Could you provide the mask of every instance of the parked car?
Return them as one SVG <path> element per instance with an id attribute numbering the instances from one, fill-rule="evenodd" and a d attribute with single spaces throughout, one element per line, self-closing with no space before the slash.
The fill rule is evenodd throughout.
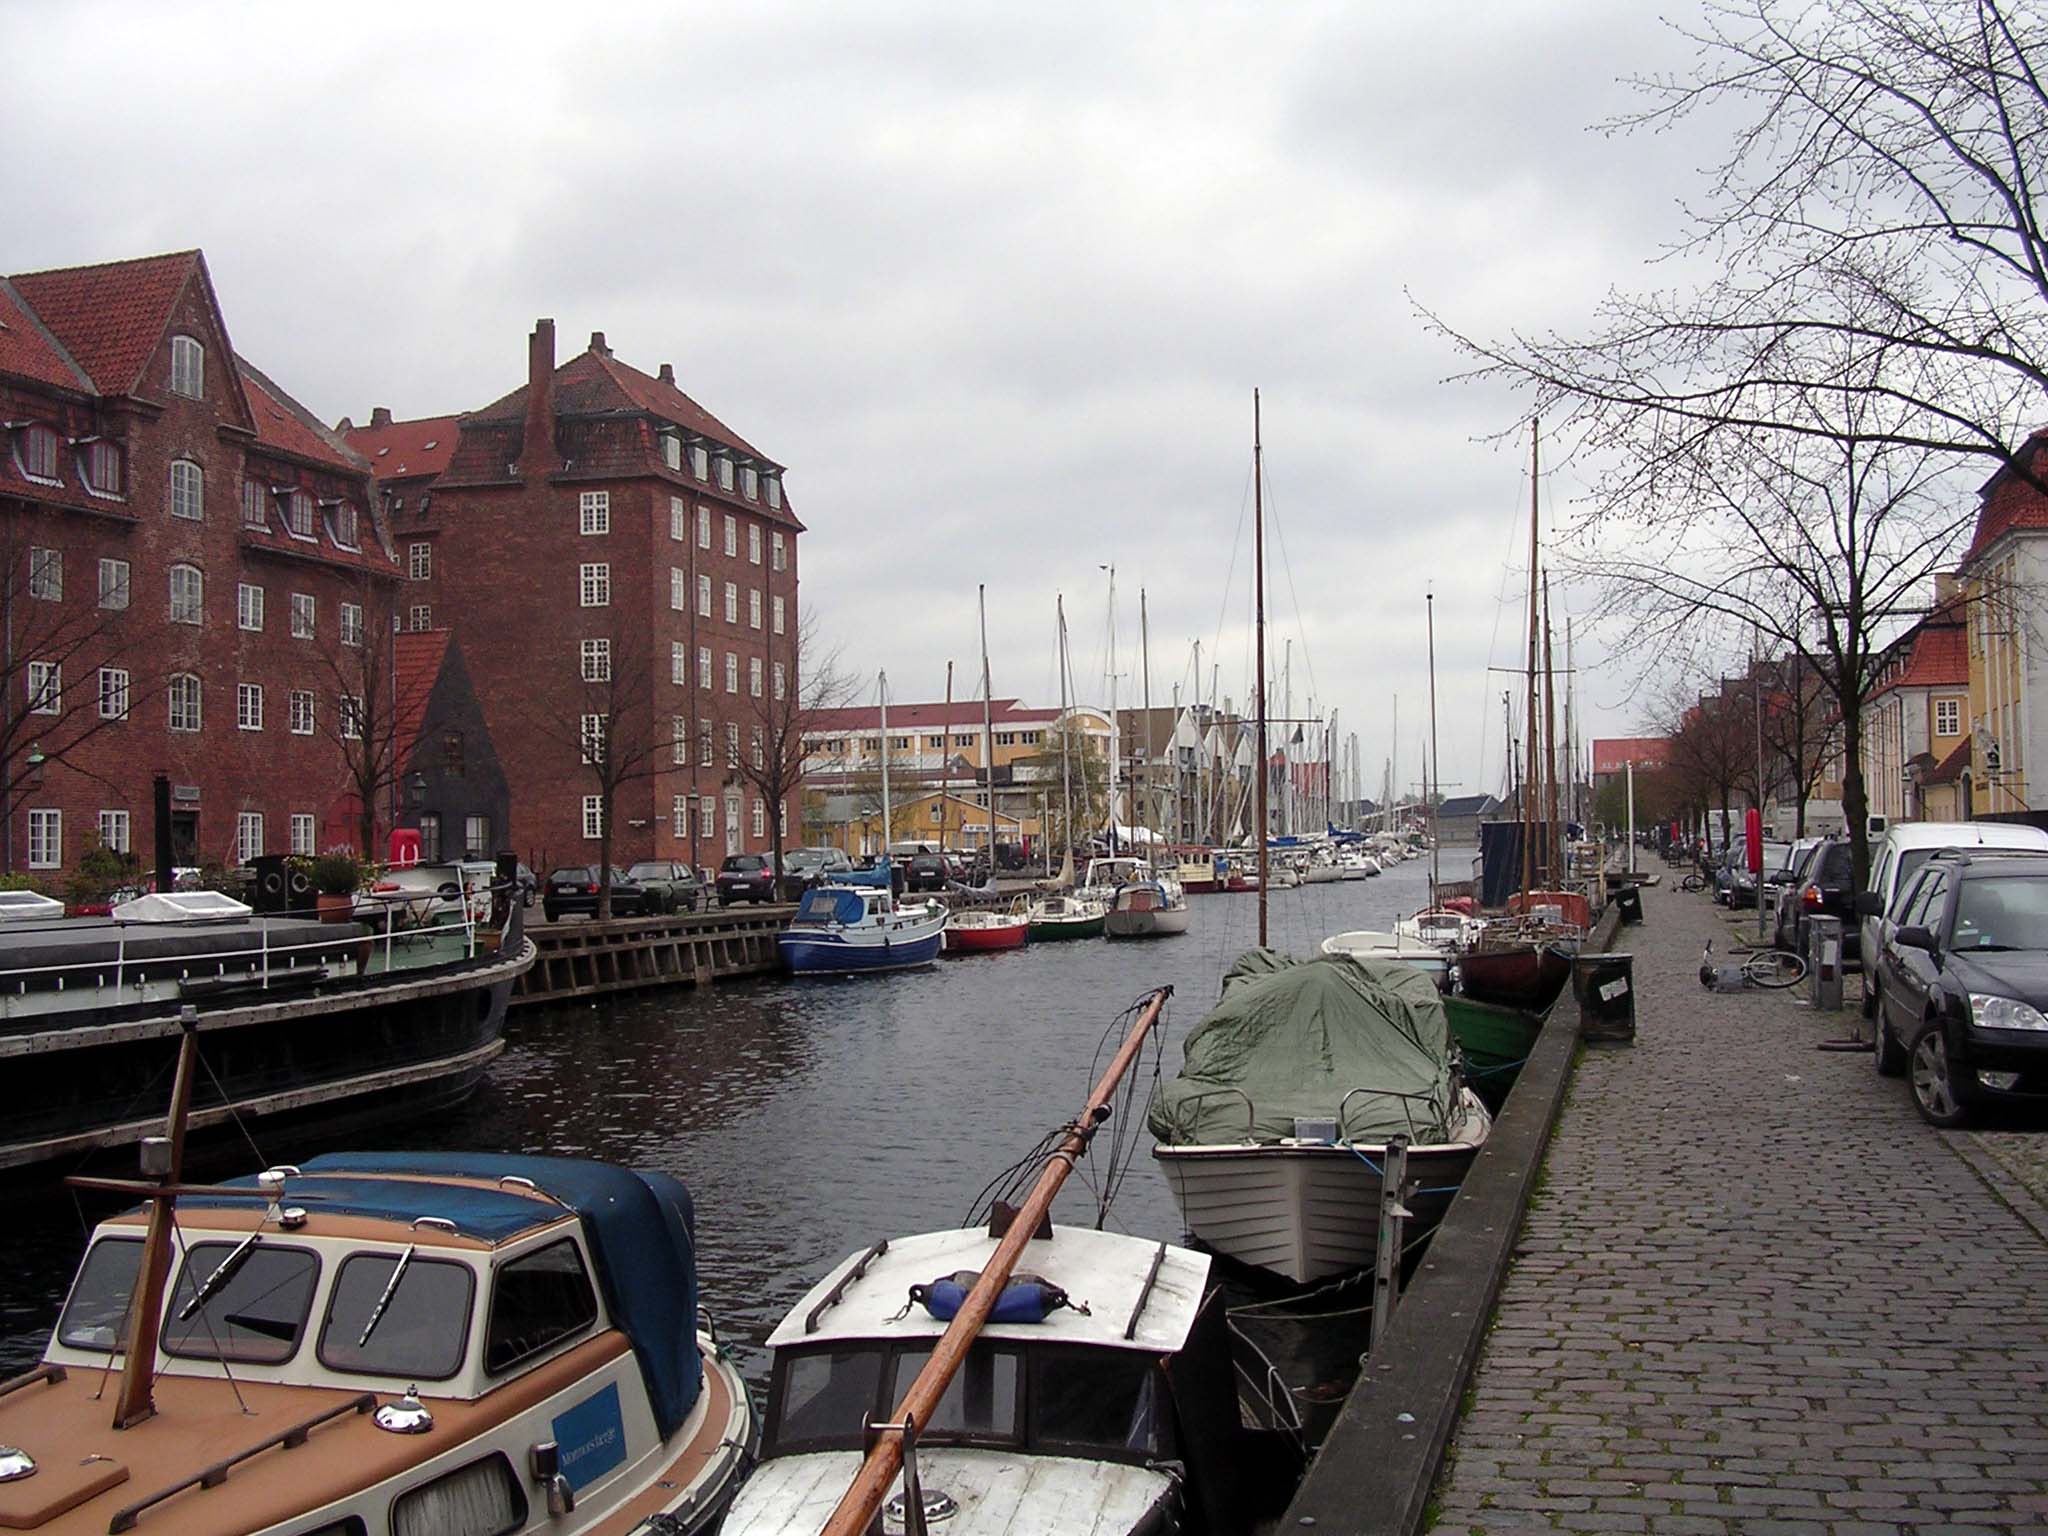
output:
<path id="1" fill-rule="evenodd" d="M 1731 908 L 1753 908 L 1759 900 L 1759 878 L 1750 869 L 1746 843 L 1738 843 L 1736 861 L 1729 874 L 1726 904 Z M 1763 871 L 1776 871 L 1789 853 L 1789 844 L 1765 840 L 1761 843 Z"/>
<path id="2" fill-rule="evenodd" d="M 1824 840 L 1819 837 L 1799 838 L 1788 845 L 1767 845 L 1767 848 L 1782 846 L 1787 850 L 1774 866 L 1767 862 L 1761 895 L 1766 908 L 1775 911 L 1783 906 L 1783 897 L 1798 888 L 1799 872 L 1811 850 Z"/>
<path id="3" fill-rule="evenodd" d="M 1937 850 L 1979 848 L 2048 850 L 2048 832 L 2023 824 L 1984 822 L 1894 822 L 1871 849 L 1869 885 L 1856 902 L 1861 951 L 1874 957 L 1888 938 L 1893 919 L 1889 916 L 1913 873 Z M 1864 1016 L 1871 1016 L 1872 1000 L 1867 988 L 1864 999 Z"/>
<path id="4" fill-rule="evenodd" d="M 1979 1107 L 1998 1101 L 2048 1103 L 2048 860 L 2016 851 L 1935 852 L 1923 861 L 1905 889 L 1875 965 L 1875 1058 L 1878 1071 L 1890 1076 L 1910 1068 L 1911 1095 L 1922 1118 L 1943 1129 L 1965 1124 Z"/>
<path id="5" fill-rule="evenodd" d="M 550 923 L 566 913 L 596 914 L 599 905 L 600 887 L 595 866 L 567 866 L 552 871 L 544 885 L 542 899 L 544 915 Z M 613 867 L 608 878 L 612 916 L 647 916 L 658 910 L 658 899 L 625 872 Z"/>
<path id="6" fill-rule="evenodd" d="M 1774 915 L 1773 942 L 1777 948 L 1799 948 L 1800 931 L 1798 925 L 1799 893 L 1819 851 L 1829 839 L 1817 837 L 1801 840 L 1794 845 L 1786 867 L 1776 878 L 1778 889 Z"/>
<path id="7" fill-rule="evenodd" d="M 946 854 L 931 852 L 923 852 L 911 855 L 905 870 L 905 889 L 909 891 L 944 891 L 952 877 L 951 865 Z"/>
<path id="8" fill-rule="evenodd" d="M 1801 883 L 1788 901 L 1793 910 L 1785 926 L 1788 941 L 1784 946 L 1805 953 L 1810 920 L 1817 915 L 1833 916 L 1843 921 L 1842 964 L 1846 969 L 1858 966 L 1863 952 L 1856 919 L 1852 848 L 1845 837 L 1833 837 L 1820 844 L 1810 856 Z"/>
<path id="9" fill-rule="evenodd" d="M 516 864 L 515 882 L 522 907 L 530 909 L 536 898 L 539 882 L 533 870 L 522 861 Z"/>
<path id="10" fill-rule="evenodd" d="M 776 899 L 775 878 L 772 854 L 734 854 L 724 860 L 716 880 L 717 898 L 720 906 L 730 906 L 734 901 L 771 902 Z"/>
<path id="11" fill-rule="evenodd" d="M 783 860 L 783 874 L 780 882 L 783 899 L 787 901 L 800 900 L 804 889 L 813 884 L 855 871 L 853 859 L 842 848 L 826 847 L 803 847 L 786 851 Z"/>
<path id="12" fill-rule="evenodd" d="M 627 868 L 626 875 L 648 892 L 654 903 L 652 910 L 664 912 L 697 911 L 704 906 L 703 887 L 692 867 L 685 862 L 668 860 L 638 861 Z"/>

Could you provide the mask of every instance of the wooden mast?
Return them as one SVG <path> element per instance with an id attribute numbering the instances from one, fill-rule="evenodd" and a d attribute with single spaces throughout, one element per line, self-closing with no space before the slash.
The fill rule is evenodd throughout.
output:
<path id="1" fill-rule="evenodd" d="M 1552 635 L 1548 596 L 1548 572 L 1543 576 L 1543 657 L 1544 677 L 1546 814 L 1548 827 L 1545 843 L 1547 884 L 1554 887 L 1562 884 L 1563 870 L 1559 839 L 1561 831 L 1559 816 L 1559 779 L 1555 727 L 1555 681 L 1553 667 Z"/>
<path id="2" fill-rule="evenodd" d="M 1255 778 L 1258 893 L 1258 945 L 1264 948 L 1268 942 L 1268 892 L 1269 888 L 1267 751 L 1265 653 L 1265 597 L 1263 551 L 1262 452 L 1259 391 L 1254 389 L 1255 444 L 1254 449 L 1255 531 L 1255 700 L 1257 769 Z"/>
<path id="3" fill-rule="evenodd" d="M 1430 766 L 1438 778 L 1440 795 L 1440 763 L 1438 753 L 1433 634 L 1433 592 L 1426 591 L 1426 623 L 1431 727 Z M 1431 888 L 1430 905 L 1435 906 L 1440 878 L 1440 866 L 1438 854 L 1438 837 L 1437 796 L 1430 795 L 1425 782 L 1425 796 L 1428 803 L 1431 844 Z"/>
<path id="4" fill-rule="evenodd" d="M 1149 687 L 1149 636 L 1146 589 L 1141 584 L 1141 652 L 1142 750 L 1144 754 L 1140 763 L 1139 804 L 1143 807 L 1148 821 L 1159 820 L 1152 802 L 1152 774 L 1153 728 Z M 1157 827 L 1148 827 L 1150 831 L 1156 835 Z M 1148 844 L 1148 858 L 1152 845 Z"/>
<path id="5" fill-rule="evenodd" d="M 1066 883 L 1065 875 L 1071 858 L 1072 840 L 1072 807 L 1070 747 L 1072 724 L 1069 712 L 1067 658 L 1067 631 L 1064 617 L 1063 594 L 1056 594 L 1057 632 L 1057 668 L 1059 675 L 1061 722 L 1060 738 L 1063 798 L 1062 849 L 1062 884 Z"/>
<path id="6" fill-rule="evenodd" d="M 991 679 L 986 637 L 985 584 L 978 584 L 984 726 L 983 741 L 985 798 L 986 802 L 985 845 L 989 858 L 989 879 L 992 884 L 995 877 L 996 816 L 993 777 L 994 772 L 993 749 Z"/>
<path id="7" fill-rule="evenodd" d="M 878 687 L 881 766 L 882 842 L 881 858 L 885 866 L 889 861 L 889 850 L 893 835 L 893 821 L 890 790 L 886 670 L 878 673 Z"/>
<path id="8" fill-rule="evenodd" d="M 934 1411 L 1004 1289 L 1026 1247 L 1047 1220 L 1054 1197 L 1095 1134 L 1113 1113 L 1111 1097 L 1137 1056 L 1173 989 L 1165 986 L 1154 992 L 1092 1092 L 1082 1113 L 1068 1126 L 1057 1148 L 1049 1155 L 1033 1189 L 1013 1218 L 980 1275 L 914 1381 L 892 1413 L 895 1425 L 914 1424 L 919 1432 L 929 1425 Z M 904 1435 L 900 1432 L 879 1435 L 855 1478 L 823 1528 L 820 1536 L 864 1536 L 902 1467 Z"/>
<path id="9" fill-rule="evenodd" d="M 162 1174 L 163 1186 L 150 1193 L 151 1209 L 139 1275 L 129 1310 L 125 1360 L 114 1412 L 113 1428 L 123 1430 L 154 1415 L 153 1381 L 165 1287 L 171 1260 L 176 1197 L 173 1190 L 181 1181 L 185 1133 L 198 1056 L 196 1010 L 188 1005 L 180 1015 L 181 1036 L 166 1127 L 168 1158 Z"/>
<path id="10" fill-rule="evenodd" d="M 1534 842 L 1535 810 L 1532 801 L 1537 792 L 1539 752 L 1537 722 L 1538 610 L 1538 424 L 1532 420 L 1530 537 L 1528 599 L 1525 732 L 1527 748 L 1519 808 L 1522 840 L 1522 889 L 1525 893 L 1533 889 L 1536 866 Z"/>
<path id="11" fill-rule="evenodd" d="M 942 811 L 941 838 L 942 851 L 952 847 L 950 804 L 950 759 L 952 746 L 951 733 L 951 706 L 953 699 L 954 662 L 948 659 L 946 679 L 946 705 L 943 720 L 942 753 L 942 785 L 941 789 Z"/>

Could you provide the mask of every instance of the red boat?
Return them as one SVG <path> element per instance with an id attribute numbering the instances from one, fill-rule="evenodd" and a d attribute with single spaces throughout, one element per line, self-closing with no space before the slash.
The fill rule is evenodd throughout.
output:
<path id="1" fill-rule="evenodd" d="M 1556 942 L 1535 941 L 1498 948 L 1466 950 L 1457 959 L 1461 992 L 1475 1000 L 1538 1012 L 1548 1009 L 1561 992 L 1571 973 L 1572 951 Z"/>
<path id="2" fill-rule="evenodd" d="M 944 932 L 944 950 L 948 953 L 975 953 L 1022 948 L 1027 940 L 1028 924 L 1023 914 L 980 911 L 956 912 L 947 922 Z"/>

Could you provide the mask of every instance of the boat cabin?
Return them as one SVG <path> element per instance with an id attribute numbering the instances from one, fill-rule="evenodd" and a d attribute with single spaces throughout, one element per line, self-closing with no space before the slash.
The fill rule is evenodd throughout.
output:
<path id="1" fill-rule="evenodd" d="M 287 1533 L 291 1536 L 499 1536 L 532 1530 L 584 1531 L 601 1511 L 652 1490 L 656 1481 L 708 1468 L 728 1493 L 752 1422 L 744 1397 L 699 1355 L 690 1195 L 675 1178 L 573 1159 L 454 1154 L 338 1154 L 179 1197 L 148 1418 L 116 1431 L 109 1373 L 120 1369 L 149 1212 L 117 1215 L 94 1232 L 38 1372 L 0 1388 L 0 1441 L 35 1459 L 39 1475 L 0 1484 L 0 1527 L 63 1533 Z M 579 1503 L 587 1518 L 560 1518 Z"/>

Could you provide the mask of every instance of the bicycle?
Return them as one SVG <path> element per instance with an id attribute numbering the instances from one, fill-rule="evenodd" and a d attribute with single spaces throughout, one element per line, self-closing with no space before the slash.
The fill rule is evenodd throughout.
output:
<path id="1" fill-rule="evenodd" d="M 1806 977 L 1808 970 L 1807 962 L 1794 951 L 1773 948 L 1752 951 L 1736 964 L 1717 965 L 1714 960 L 1712 942 L 1703 949 L 1699 974 L 1702 985 L 1713 991 L 1739 990 L 1748 987 L 1779 990 L 1796 985 Z"/>
<path id="2" fill-rule="evenodd" d="M 1705 876 L 1695 871 L 1683 877 L 1679 883 L 1679 888 L 1684 892 L 1696 893 L 1706 889 L 1708 882 Z"/>

